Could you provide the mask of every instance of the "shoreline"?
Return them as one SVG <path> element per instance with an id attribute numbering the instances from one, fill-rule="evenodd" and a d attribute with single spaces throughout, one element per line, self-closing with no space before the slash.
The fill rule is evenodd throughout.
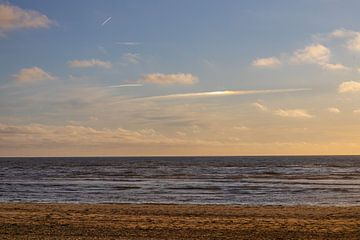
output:
<path id="1" fill-rule="evenodd" d="M 172 204 L 117 204 L 113 203 L 101 204 L 67 203 L 0 203 L 0 239 L 201 239 L 336 239 L 360 239 L 360 206 L 313 206 L 307 205 L 285 206 L 266 205 L 262 206 L 246 205 L 216 205 Z"/>

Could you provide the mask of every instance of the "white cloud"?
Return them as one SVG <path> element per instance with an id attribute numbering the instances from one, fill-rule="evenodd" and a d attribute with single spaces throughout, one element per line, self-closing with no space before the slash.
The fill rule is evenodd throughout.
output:
<path id="1" fill-rule="evenodd" d="M 344 82 L 339 85 L 338 90 L 339 93 L 356 92 L 359 92 L 360 90 L 360 82 L 352 81 L 346 81 L 348 82 Z"/>
<path id="2" fill-rule="evenodd" d="M 331 53 L 330 49 L 325 46 L 321 44 L 313 44 L 307 46 L 303 49 L 296 50 L 293 55 L 291 59 L 291 62 L 297 64 L 315 64 L 321 66 L 323 69 L 328 70 L 348 70 L 350 69 L 342 64 L 336 63 L 331 63 L 330 61 L 331 57 Z"/>
<path id="3" fill-rule="evenodd" d="M 351 51 L 359 52 L 360 50 L 360 32 L 355 31 L 342 28 L 343 29 L 337 29 L 335 30 L 329 34 L 322 34 L 317 36 L 316 39 L 321 41 L 325 40 L 326 41 L 339 38 L 346 39 L 346 42 L 345 47 Z"/>
<path id="4" fill-rule="evenodd" d="M 312 38 L 314 41 L 315 42 L 320 42 L 329 41 L 333 39 L 344 38 L 349 37 L 349 33 L 350 35 L 352 31 L 351 31 L 344 29 L 336 29 L 330 33 L 321 33 L 313 35 Z"/>
<path id="5" fill-rule="evenodd" d="M 326 63 L 328 64 L 324 64 L 322 65 L 323 69 L 330 70 L 350 70 L 350 68 L 346 66 L 345 66 L 342 64 L 336 64 Z"/>
<path id="6" fill-rule="evenodd" d="M 329 34 L 328 34 L 326 39 L 331 40 L 329 39 L 338 38 L 347 38 L 356 36 L 358 33 L 358 32 L 350 30 L 348 30 L 343 28 L 341 29 L 336 29 L 332 32 Z"/>
<path id="7" fill-rule="evenodd" d="M 172 84 L 176 84 L 189 85 L 197 83 L 198 79 L 198 77 L 188 73 L 167 74 L 157 73 L 152 73 L 150 74 L 144 75 L 141 79 L 142 82 L 156 84 L 167 85 Z"/>
<path id="8" fill-rule="evenodd" d="M 349 50 L 359 52 L 360 50 L 360 33 L 357 33 L 356 35 L 349 40 L 348 41 L 346 44 L 346 46 Z"/>
<path id="9" fill-rule="evenodd" d="M 328 110 L 327 111 L 330 113 L 334 113 L 336 114 L 340 113 L 340 110 L 338 108 L 334 107 L 330 107 L 326 109 Z"/>
<path id="10" fill-rule="evenodd" d="M 24 83 L 33 82 L 45 80 L 54 80 L 55 78 L 55 76 L 54 76 L 40 68 L 35 66 L 35 67 L 28 68 L 24 68 L 19 71 L 19 73 L 15 74 L 14 77 L 15 80 Z"/>
<path id="11" fill-rule="evenodd" d="M 8 31 L 20 29 L 39 28 L 46 28 L 50 26 L 53 22 L 46 16 L 36 11 L 32 10 L 26 10 L 13 5 L 7 4 L 0 4 L 0 34 Z"/>
<path id="12" fill-rule="evenodd" d="M 257 102 L 256 102 L 252 104 L 257 110 L 264 111 L 268 111 L 268 108 L 262 104 Z"/>
<path id="13" fill-rule="evenodd" d="M 68 65 L 72 68 L 90 68 L 95 67 L 104 68 L 108 69 L 112 67 L 112 66 L 111 62 L 107 61 L 104 61 L 96 59 L 91 59 L 89 60 L 73 60 L 68 62 Z"/>
<path id="14" fill-rule="evenodd" d="M 298 118 L 305 119 L 313 118 L 313 116 L 309 114 L 306 110 L 302 109 L 291 109 L 283 110 L 285 109 L 280 109 L 275 111 L 275 114 L 282 117 L 294 118 Z"/>
<path id="15" fill-rule="evenodd" d="M 271 57 L 267 58 L 261 58 L 255 59 L 252 63 L 252 65 L 256 67 L 260 67 L 267 68 L 276 67 L 280 65 L 281 65 L 281 63 L 279 59 L 275 57 Z"/>
<path id="16" fill-rule="evenodd" d="M 315 44 L 307 46 L 303 49 L 300 49 L 295 51 L 291 60 L 295 63 L 304 64 L 302 63 L 309 64 L 320 64 L 320 65 L 328 63 L 330 59 L 331 53 L 329 49 L 323 45 L 319 44 Z"/>
<path id="17" fill-rule="evenodd" d="M 344 29 L 337 29 L 332 32 L 332 33 L 328 35 L 326 39 L 329 40 L 335 38 L 343 38 L 348 39 L 345 45 L 346 48 L 352 51 L 360 52 L 360 32 Z"/>

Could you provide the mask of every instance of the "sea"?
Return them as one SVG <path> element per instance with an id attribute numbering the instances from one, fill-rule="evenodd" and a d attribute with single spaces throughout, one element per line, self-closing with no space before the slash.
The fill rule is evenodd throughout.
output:
<path id="1" fill-rule="evenodd" d="M 0 158 L 0 202 L 78 203 L 137 203 L 194 204 L 230 204 L 255 205 L 360 205 L 360 156 L 254 156 L 248 157 L 239 157 L 63 157 L 32 157 L 12 158 L 4 157 Z"/>

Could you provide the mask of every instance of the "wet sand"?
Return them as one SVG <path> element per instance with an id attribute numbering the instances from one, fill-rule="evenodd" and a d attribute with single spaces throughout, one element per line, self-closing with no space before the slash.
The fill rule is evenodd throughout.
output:
<path id="1" fill-rule="evenodd" d="M 233 239 L 360 239 L 360 207 L 320 207 L 298 206 L 291 207 L 275 206 L 259 206 L 255 207 L 247 206 L 215 205 L 157 205 L 149 204 L 145 205 L 127 204 L 91 205 L 82 204 L 0 204 L 0 239 L 137 239 Z"/>

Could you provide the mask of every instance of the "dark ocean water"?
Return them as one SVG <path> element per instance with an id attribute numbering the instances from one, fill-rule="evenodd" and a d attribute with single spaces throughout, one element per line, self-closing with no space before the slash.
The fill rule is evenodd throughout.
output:
<path id="1" fill-rule="evenodd" d="M 146 157 L 107 157 L 63 158 L 0 158 L 0 202 L 60 202 L 93 203 L 146 203 L 215 204 L 264 204 L 268 205 L 279 204 L 287 205 L 300 204 L 333 205 L 360 205 L 360 156 L 332 156 L 312 157 Z"/>

